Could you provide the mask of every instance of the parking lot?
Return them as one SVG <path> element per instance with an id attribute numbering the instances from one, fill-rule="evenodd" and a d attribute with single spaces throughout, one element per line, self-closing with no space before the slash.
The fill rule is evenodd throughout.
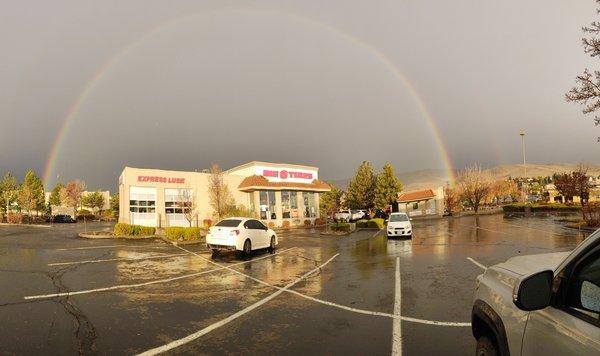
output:
<path id="1" fill-rule="evenodd" d="M 414 235 L 413 240 L 388 240 L 382 231 L 364 230 L 345 237 L 322 236 L 315 229 L 299 229 L 280 232 L 279 247 L 274 254 L 257 252 L 249 259 L 242 259 L 233 254 L 225 254 L 213 260 L 209 252 L 198 245 L 174 246 L 160 241 L 89 240 L 78 238 L 76 233 L 83 225 L 57 225 L 49 228 L 0 226 L 0 319 L 3 323 L 0 333 L 1 352 L 11 354 L 55 353 L 62 354 L 94 353 L 103 354 L 167 353 L 198 354 L 391 354 L 468 354 L 474 352 L 475 345 L 469 326 L 475 277 L 486 267 L 516 255 L 570 250 L 586 237 L 586 233 L 564 228 L 551 218 L 505 218 L 501 215 L 413 221 Z M 88 228 L 106 228 L 110 226 L 99 224 Z"/>

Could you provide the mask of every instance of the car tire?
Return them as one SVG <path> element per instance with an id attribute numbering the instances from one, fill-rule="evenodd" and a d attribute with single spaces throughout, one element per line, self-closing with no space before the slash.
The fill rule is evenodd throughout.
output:
<path id="1" fill-rule="evenodd" d="M 496 344 L 493 339 L 493 338 L 487 335 L 483 335 L 477 340 L 476 351 L 476 356 L 498 356 L 499 354 Z"/>
<path id="2" fill-rule="evenodd" d="M 244 243 L 243 250 L 243 255 L 247 257 L 251 255 L 252 247 L 251 248 L 251 243 L 250 239 L 246 239 Z"/>
<path id="3" fill-rule="evenodd" d="M 212 256 L 215 257 L 213 256 L 218 256 L 220 254 L 220 250 L 218 249 L 212 249 Z"/>
<path id="4" fill-rule="evenodd" d="M 269 249 L 267 250 L 271 253 L 274 253 L 275 251 L 275 236 L 271 236 Z"/>

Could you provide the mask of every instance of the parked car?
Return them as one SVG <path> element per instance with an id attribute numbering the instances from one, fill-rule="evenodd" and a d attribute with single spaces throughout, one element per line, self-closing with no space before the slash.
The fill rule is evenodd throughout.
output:
<path id="1" fill-rule="evenodd" d="M 59 215 L 52 216 L 47 220 L 48 222 L 57 223 L 76 223 L 76 220 L 74 219 L 69 215 L 61 215 L 63 214 Z"/>
<path id="2" fill-rule="evenodd" d="M 207 246 L 216 254 L 223 250 L 229 250 L 240 251 L 249 256 L 253 250 L 268 248 L 270 252 L 273 252 L 278 244 L 278 239 L 276 233 L 258 220 L 240 217 L 238 218 L 229 218 L 222 220 L 215 225 L 209 228 L 206 238 Z"/>
<path id="3" fill-rule="evenodd" d="M 349 210 L 342 210 L 334 214 L 334 220 L 339 221 L 350 221 L 352 218 L 352 212 Z"/>
<path id="4" fill-rule="evenodd" d="M 571 252 L 553 253 L 514 257 L 503 263 L 487 268 L 483 274 L 477 277 L 475 298 L 472 313 L 472 332 L 477 341 L 476 355 L 600 355 L 600 229 L 590 236 Z"/>
<path id="5" fill-rule="evenodd" d="M 412 227 L 411 220 L 406 213 L 396 212 L 390 214 L 386 229 L 388 238 L 393 237 L 407 237 L 412 238 Z"/>
<path id="6" fill-rule="evenodd" d="M 351 216 L 350 220 L 352 221 L 356 221 L 362 219 L 365 215 L 365 213 L 363 211 L 359 210 L 351 210 Z"/>

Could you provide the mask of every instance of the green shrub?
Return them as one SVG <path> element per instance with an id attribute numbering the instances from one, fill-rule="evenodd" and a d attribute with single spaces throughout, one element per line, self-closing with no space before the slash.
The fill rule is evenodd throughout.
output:
<path id="1" fill-rule="evenodd" d="M 201 233 L 201 229 L 197 227 L 169 227 L 165 229 L 165 234 L 168 239 L 173 241 L 184 240 L 188 241 L 189 240 L 195 240 L 200 239 L 202 235 Z"/>
<path id="2" fill-rule="evenodd" d="M 340 223 L 333 223 L 329 226 L 332 231 L 345 233 L 349 233 L 352 231 L 352 227 L 350 223 L 342 222 L 338 222 Z"/>
<path id="3" fill-rule="evenodd" d="M 563 211 L 567 212 L 578 211 L 581 209 L 580 205 L 567 204 L 557 203 L 547 204 L 535 203 L 530 205 L 531 209 L 531 212 L 542 212 Z M 503 206 L 503 212 L 524 212 L 527 205 L 526 203 L 516 203 Z"/>
<path id="4" fill-rule="evenodd" d="M 378 218 L 372 218 L 374 219 L 370 219 L 367 223 L 367 227 L 370 228 L 384 229 L 385 222 L 384 219 Z"/>
<path id="5" fill-rule="evenodd" d="M 364 219 L 363 219 L 356 221 L 356 227 L 359 228 L 367 228 L 368 226 L 368 220 Z"/>
<path id="6" fill-rule="evenodd" d="M 118 236 L 147 236 L 155 234 L 155 227 L 149 227 L 137 225 L 133 225 L 124 223 L 116 223 L 114 229 L 114 234 Z"/>

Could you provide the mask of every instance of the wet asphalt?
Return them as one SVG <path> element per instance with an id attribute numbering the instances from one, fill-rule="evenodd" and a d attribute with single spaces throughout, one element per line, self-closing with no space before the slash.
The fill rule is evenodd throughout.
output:
<path id="1" fill-rule="evenodd" d="M 247 260 L 229 252 L 212 260 L 210 253 L 198 245 L 186 245 L 183 250 L 161 241 L 88 240 L 76 237 L 83 225 L 56 225 L 49 228 L 0 226 L 0 354 L 102 354 L 119 355 L 140 353 L 170 343 L 211 326 L 220 326 L 171 350 L 165 354 L 302 354 L 389 355 L 392 349 L 392 317 L 395 301 L 400 300 L 402 318 L 400 343 L 404 355 L 460 355 L 473 353 L 475 345 L 469 326 L 431 325 L 431 321 L 469 323 L 475 277 L 483 271 L 470 258 L 486 266 L 501 262 L 513 256 L 571 250 L 588 234 L 565 228 L 551 217 L 507 218 L 500 215 L 413 221 L 414 239 L 387 239 L 383 232 L 364 230 L 345 237 L 322 236 L 314 228 L 280 232 L 280 245 L 275 255 L 261 250 Z M 219 322 L 277 292 L 272 286 L 284 287 L 337 254 L 331 263 L 289 288 L 303 295 L 353 309 L 344 309 L 285 292 L 225 324 Z M 395 291 L 396 258 L 399 262 L 401 288 L 398 296 Z M 87 229 L 110 229 L 109 223 L 88 224 Z M 83 294 L 40 297 L 51 293 L 90 291 Z M 385 313 L 381 315 L 359 313 L 355 310 Z M 234 269 L 238 274 L 208 261 Z"/>

